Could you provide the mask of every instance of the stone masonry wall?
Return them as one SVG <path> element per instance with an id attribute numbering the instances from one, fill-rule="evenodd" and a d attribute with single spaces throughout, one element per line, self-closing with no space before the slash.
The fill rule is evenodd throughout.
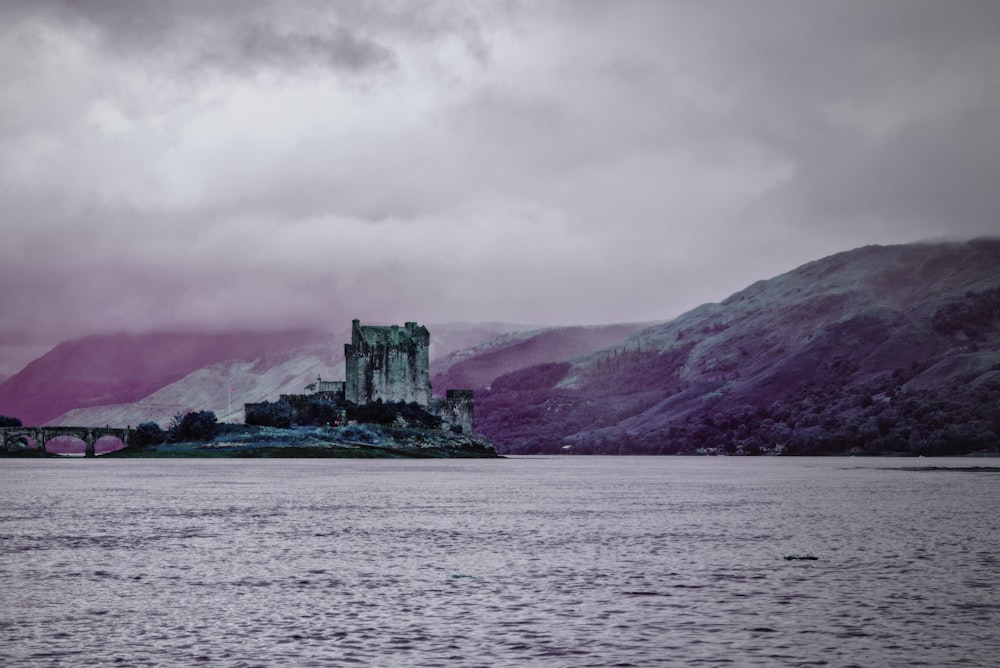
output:
<path id="1" fill-rule="evenodd" d="M 431 401 L 430 411 L 441 418 L 450 425 L 458 425 L 462 427 L 462 434 L 474 434 L 474 394 L 472 390 L 447 390 L 445 399 L 435 399 Z"/>
<path id="2" fill-rule="evenodd" d="M 362 326 L 358 320 L 352 322 L 352 342 L 345 345 L 346 378 L 345 383 L 345 398 L 359 405 L 375 402 L 380 399 L 385 402 L 414 402 L 424 407 L 430 405 L 431 391 L 429 379 L 429 331 L 415 322 L 409 322 L 402 326 Z"/>

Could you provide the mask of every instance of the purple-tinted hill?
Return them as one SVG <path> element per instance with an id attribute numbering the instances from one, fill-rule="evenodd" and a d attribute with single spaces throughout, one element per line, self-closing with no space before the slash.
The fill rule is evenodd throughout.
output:
<path id="1" fill-rule="evenodd" d="M 703 305 L 667 323 L 644 329 L 618 345 L 569 360 L 553 356 L 543 364 L 492 380 L 492 391 L 477 394 L 477 426 L 504 452 L 664 453 L 696 452 L 880 453 L 941 454 L 1000 449 L 1000 240 L 982 239 L 973 242 L 865 247 L 812 262 L 786 274 L 757 283 L 719 303 Z"/>
<path id="2" fill-rule="evenodd" d="M 436 393 L 448 388 L 487 389 L 497 377 L 529 367 L 554 361 L 563 361 L 617 344 L 636 332 L 646 328 L 648 324 L 621 324 L 601 326 L 589 326 L 559 327 L 514 333 L 487 341 L 479 346 L 458 351 L 433 363 L 432 385 Z"/>
<path id="3" fill-rule="evenodd" d="M 0 414 L 19 417 L 26 426 L 42 424 L 72 409 L 111 404 L 124 404 L 136 401 L 200 368 L 220 361 L 251 359 L 321 341 L 330 335 L 317 331 L 291 331 L 285 332 L 195 333 L 164 333 L 99 335 L 63 342 L 0 385 Z"/>

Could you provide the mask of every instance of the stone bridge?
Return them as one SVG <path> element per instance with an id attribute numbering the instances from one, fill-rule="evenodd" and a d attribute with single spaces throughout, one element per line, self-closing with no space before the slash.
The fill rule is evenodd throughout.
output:
<path id="1" fill-rule="evenodd" d="M 13 450 L 28 448 L 28 438 L 33 439 L 38 452 L 45 452 L 45 444 L 51 439 L 62 436 L 69 436 L 78 438 L 86 444 L 85 457 L 95 457 L 95 441 L 105 436 L 112 436 L 118 438 L 124 445 L 128 445 L 130 435 L 133 430 L 129 427 L 124 429 L 107 427 L 103 428 L 63 426 L 52 426 L 48 427 L 0 427 L 0 452 L 5 454 Z"/>

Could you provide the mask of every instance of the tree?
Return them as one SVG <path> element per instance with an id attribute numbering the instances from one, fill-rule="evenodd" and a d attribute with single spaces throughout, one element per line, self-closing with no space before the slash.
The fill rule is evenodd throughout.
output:
<path id="1" fill-rule="evenodd" d="M 276 402 L 263 402 L 255 404 L 248 404 L 245 419 L 245 424 L 249 425 L 266 426 L 280 428 L 289 428 L 293 420 L 293 411 L 288 402 L 280 400 Z"/>
<path id="2" fill-rule="evenodd" d="M 347 409 L 347 417 L 362 423 L 379 424 L 387 425 L 395 423 L 399 417 L 408 425 L 434 429 L 439 428 L 443 422 L 441 418 L 429 413 L 414 402 L 408 404 L 403 402 L 383 402 L 379 400 L 374 403 L 359 406 L 349 405 Z"/>
<path id="3" fill-rule="evenodd" d="M 138 425 L 130 440 L 130 445 L 135 447 L 142 448 L 149 446 L 163 443 L 166 439 L 167 435 L 156 422 L 144 422 Z"/>
<path id="4" fill-rule="evenodd" d="M 341 412 L 346 404 L 321 396 L 313 396 L 303 405 L 298 407 L 293 418 L 298 424 L 323 425 L 340 423 Z"/>
<path id="5" fill-rule="evenodd" d="M 168 429 L 169 439 L 174 442 L 187 441 L 208 441 L 213 439 L 216 433 L 217 423 L 216 415 L 211 411 L 197 411 L 184 414 L 179 413 L 174 416 Z"/>
<path id="6" fill-rule="evenodd" d="M 19 427 L 23 426 L 22 422 L 19 418 L 1 415 L 0 416 L 0 427 Z"/>

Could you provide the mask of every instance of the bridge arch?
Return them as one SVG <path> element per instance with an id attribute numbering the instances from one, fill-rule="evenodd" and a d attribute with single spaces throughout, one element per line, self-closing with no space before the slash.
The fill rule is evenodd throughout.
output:
<path id="1" fill-rule="evenodd" d="M 84 435 L 59 434 L 50 437 L 45 440 L 44 447 L 44 452 L 62 456 L 79 456 L 87 454 L 89 444 L 84 439 Z M 95 455 L 96 453 L 96 440 L 95 442 Z"/>
<path id="2" fill-rule="evenodd" d="M 52 439 L 62 436 L 76 437 L 85 443 L 85 456 L 90 457 L 96 456 L 95 444 L 101 437 L 112 436 L 118 439 L 123 445 L 127 447 L 132 429 L 128 427 L 124 429 L 106 427 L 102 428 L 63 426 L 53 426 L 51 427 L 0 427 L 0 451 L 6 454 L 23 448 L 23 444 L 27 443 L 29 438 L 34 443 L 34 447 L 40 452 L 46 452 L 46 443 Z"/>

